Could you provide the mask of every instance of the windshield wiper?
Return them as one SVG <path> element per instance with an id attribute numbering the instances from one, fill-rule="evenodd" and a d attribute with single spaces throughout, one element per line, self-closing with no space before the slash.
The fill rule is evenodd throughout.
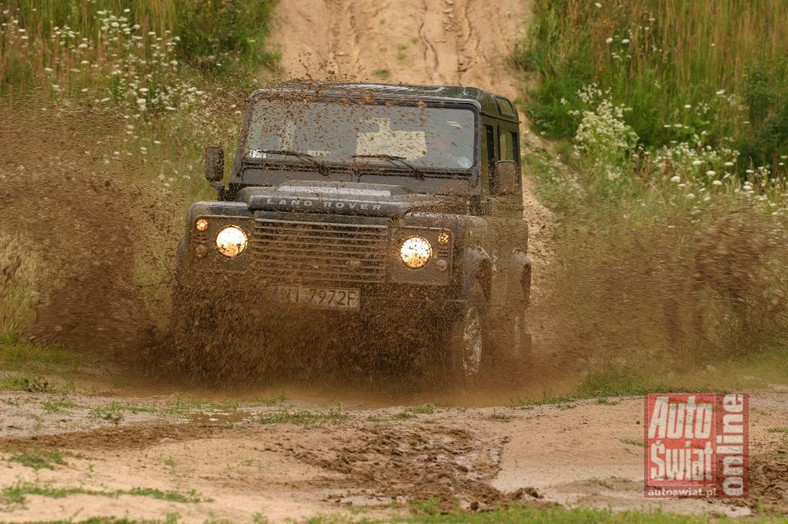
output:
<path id="1" fill-rule="evenodd" d="M 308 161 L 318 168 L 318 172 L 325 175 L 329 174 L 329 168 L 323 163 L 318 161 L 311 155 L 307 153 L 289 150 L 257 150 L 257 153 L 262 154 L 266 154 L 288 156 L 296 157 L 297 158 Z M 252 160 L 258 160 L 258 158 L 252 158 Z"/>
<path id="2" fill-rule="evenodd" d="M 404 157 L 400 156 L 385 154 L 358 154 L 356 155 L 352 155 L 352 158 L 380 159 L 385 160 L 394 165 L 403 166 L 410 170 L 418 179 L 423 180 L 424 178 L 424 173 L 420 170 L 408 162 Z"/>

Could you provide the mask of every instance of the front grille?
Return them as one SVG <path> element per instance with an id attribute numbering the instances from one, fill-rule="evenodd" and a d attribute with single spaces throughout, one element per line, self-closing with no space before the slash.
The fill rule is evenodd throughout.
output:
<path id="1" fill-rule="evenodd" d="M 287 221 L 257 218 L 251 245 L 255 260 L 256 272 L 268 280 L 286 283 L 345 283 L 349 284 L 380 283 L 385 282 L 388 232 L 386 225 L 367 225 L 298 221 Z"/>

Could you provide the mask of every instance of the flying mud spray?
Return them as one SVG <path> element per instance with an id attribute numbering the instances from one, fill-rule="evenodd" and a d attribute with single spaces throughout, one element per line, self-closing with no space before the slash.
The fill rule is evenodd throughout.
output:
<path id="1" fill-rule="evenodd" d="M 528 314 L 528 327 L 535 337 L 532 368 L 506 385 L 493 379 L 465 395 L 430 386 L 429 369 L 414 379 L 420 344 L 429 344 L 407 310 L 400 318 L 378 318 L 373 328 L 317 318 L 307 323 L 287 319 L 262 331 L 240 326 L 239 309 L 212 311 L 208 330 L 216 359 L 196 376 L 182 374 L 180 346 L 190 341 L 172 337 L 170 317 L 174 269 L 178 243 L 184 232 L 184 214 L 195 190 L 213 198 L 196 180 L 184 191 L 149 179 L 151 157 L 124 147 L 124 136 L 135 128 L 128 120 L 106 111 L 62 107 L 54 119 L 30 102 L 8 109 L 0 120 L 2 183 L 0 198 L 3 323 L 34 342 L 109 355 L 136 376 L 160 382 L 192 380 L 215 388 L 268 385 L 337 388 L 386 397 L 395 391 L 409 399 L 415 393 L 446 403 L 483 404 L 519 396 L 526 398 L 572 391 L 592 372 L 603 375 L 613 369 L 628 369 L 631 377 L 643 373 L 668 373 L 747 353 L 786 337 L 785 275 L 780 261 L 786 259 L 785 229 L 746 210 L 725 214 L 699 234 L 691 219 L 676 218 L 673 223 L 599 224 L 580 216 L 548 224 L 530 223 L 532 251 L 536 246 L 535 300 Z M 197 180 L 202 167 L 199 156 L 183 160 Z M 232 301 L 254 310 L 254 297 L 238 296 Z M 196 301 L 186 307 L 196 312 L 205 305 Z"/>

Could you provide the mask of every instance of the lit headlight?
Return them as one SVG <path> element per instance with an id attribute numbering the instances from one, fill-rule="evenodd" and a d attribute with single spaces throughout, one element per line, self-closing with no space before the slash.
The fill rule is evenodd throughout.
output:
<path id="1" fill-rule="evenodd" d="M 216 244 L 217 248 L 221 254 L 230 258 L 236 257 L 246 249 L 248 242 L 248 238 L 245 232 L 237 226 L 232 225 L 224 227 L 220 230 L 216 237 Z"/>
<path id="2" fill-rule="evenodd" d="M 405 240 L 400 247 L 400 256 L 404 264 L 409 267 L 414 269 L 423 267 L 430 259 L 432 255 L 432 246 L 428 240 L 420 236 L 413 236 Z"/>

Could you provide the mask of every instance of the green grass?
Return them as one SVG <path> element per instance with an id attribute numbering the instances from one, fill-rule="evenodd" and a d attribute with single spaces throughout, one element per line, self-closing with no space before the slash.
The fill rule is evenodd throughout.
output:
<path id="1" fill-rule="evenodd" d="M 323 422 L 328 422 L 337 423 L 348 419 L 349 415 L 337 409 L 333 409 L 324 412 L 320 412 L 305 410 L 296 410 L 284 409 L 279 411 L 269 413 L 261 414 L 257 420 L 258 423 L 266 425 L 271 424 L 289 423 L 294 424 L 313 424 Z"/>
<path id="2" fill-rule="evenodd" d="M 56 465 L 64 465 L 65 463 L 60 452 L 55 451 L 44 453 L 34 453 L 26 452 L 17 454 L 8 458 L 9 462 L 16 462 L 33 469 L 37 471 L 41 469 L 47 469 L 54 470 Z"/>
<path id="3" fill-rule="evenodd" d="M 153 406 L 140 406 L 114 401 L 109 403 L 101 405 L 91 409 L 87 415 L 91 418 L 111 421 L 116 423 L 123 419 L 125 413 L 130 413 L 134 414 L 141 413 L 155 413 L 159 410 Z"/>
<path id="4" fill-rule="evenodd" d="M 65 398 L 54 401 L 46 401 L 41 404 L 44 411 L 51 414 L 54 413 L 61 413 L 66 412 L 71 409 L 77 407 L 77 405 L 71 401 Z"/>
<path id="5" fill-rule="evenodd" d="M 221 401 L 208 401 L 191 398 L 186 398 L 178 397 L 173 405 L 161 409 L 162 413 L 181 416 L 193 414 L 198 412 L 213 411 L 218 411 L 231 413 L 237 411 L 240 405 L 239 401 L 232 399 Z M 275 397 L 264 399 L 254 399 L 254 404 L 271 405 L 277 405 L 283 402 L 286 398 L 283 393 Z"/>
<path id="6" fill-rule="evenodd" d="M 608 509 L 578 508 L 564 508 L 559 506 L 540 509 L 531 507 L 517 506 L 506 508 L 499 508 L 483 512 L 469 512 L 459 511 L 447 512 L 441 509 L 437 500 L 432 499 L 415 505 L 411 508 L 421 514 L 384 520 L 367 518 L 362 519 L 337 516 L 319 516 L 302 521 L 312 524 L 336 524 L 349 522 L 376 523 L 388 522 L 399 523 L 429 524 L 433 523 L 460 524 L 576 524 L 663 524 L 698 524 L 710 522 L 730 523 L 738 521 L 723 516 L 693 515 L 682 515 L 658 511 L 648 512 L 631 510 L 623 511 L 615 511 Z M 751 522 L 766 523 L 782 522 L 779 518 L 755 517 Z"/>
<path id="7" fill-rule="evenodd" d="M 423 405 L 418 405 L 404 408 L 403 410 L 391 416 L 391 418 L 395 420 L 405 420 L 416 417 L 423 414 L 434 414 L 436 411 L 434 406 L 427 404 L 421 404 Z"/>
<path id="8" fill-rule="evenodd" d="M 52 391 L 52 386 L 47 379 L 40 377 L 26 376 L 13 375 L 9 376 L 4 376 L 0 377 L 0 390 L 23 391 L 34 393 L 44 393 Z"/>
<path id="9" fill-rule="evenodd" d="M 128 490 L 115 490 L 107 491 L 93 490 L 80 487 L 56 487 L 20 482 L 14 485 L 4 488 L 2 492 L 3 498 L 6 504 L 25 504 L 27 495 L 38 495 L 57 499 L 75 495 L 81 495 L 100 496 L 114 498 L 125 495 L 141 497 L 148 497 L 171 502 L 186 503 L 199 503 L 211 500 L 202 497 L 193 490 L 185 494 L 174 491 L 166 491 L 150 488 L 132 488 Z"/>
<path id="10" fill-rule="evenodd" d="M 86 359 L 83 355 L 60 348 L 42 347 L 33 345 L 13 336 L 5 335 L 0 337 L 0 369 L 25 374 L 54 374 L 65 375 L 75 373 L 79 367 L 85 364 Z"/>
<path id="11" fill-rule="evenodd" d="M 378 69 L 373 72 L 374 76 L 384 81 L 389 80 L 391 77 L 391 71 L 388 69 L 384 68 L 382 69 Z"/>
<path id="12" fill-rule="evenodd" d="M 231 0 L 223 2 L 196 3 L 186 0 L 163 2 L 152 0 L 100 0 L 86 4 L 78 0 L 66 0 L 42 4 L 23 0 L 10 0 L 4 4 L 3 20 L 7 23 L 0 62 L 0 92 L 8 93 L 46 81 L 47 77 L 55 77 L 60 88 L 72 89 L 76 80 L 81 88 L 89 74 L 79 70 L 85 61 L 101 66 L 119 56 L 135 58 L 132 65 L 151 89 L 142 93 L 150 101 L 154 101 L 159 90 L 167 88 L 162 79 L 168 80 L 172 60 L 183 62 L 202 74 L 230 76 L 234 82 L 251 88 L 256 70 L 260 65 L 275 66 L 281 53 L 267 49 L 265 44 L 275 0 Z M 104 84 L 109 95 L 116 96 L 124 91 L 123 74 L 94 75 L 89 84 Z M 162 55 L 168 67 L 157 67 Z"/>
<path id="13" fill-rule="evenodd" d="M 409 47 L 408 44 L 398 44 L 396 49 L 397 49 L 396 57 L 397 61 L 402 62 L 406 60 L 408 56 L 407 52 Z"/>
<path id="14" fill-rule="evenodd" d="M 536 129 L 550 138 L 572 138 L 588 105 L 577 95 L 582 87 L 595 83 L 609 92 L 613 102 L 633 108 L 625 118 L 646 146 L 657 147 L 684 140 L 705 129 L 704 142 L 716 147 L 731 140 L 742 153 L 738 163 L 740 174 L 752 163 L 778 169 L 779 155 L 788 152 L 788 55 L 788 14 L 782 0 L 697 2 L 667 2 L 656 0 L 638 0 L 596 7 L 594 2 L 538 0 L 533 3 L 535 16 L 529 35 L 515 50 L 515 61 L 524 70 L 534 72 L 540 78 L 527 111 Z"/>

